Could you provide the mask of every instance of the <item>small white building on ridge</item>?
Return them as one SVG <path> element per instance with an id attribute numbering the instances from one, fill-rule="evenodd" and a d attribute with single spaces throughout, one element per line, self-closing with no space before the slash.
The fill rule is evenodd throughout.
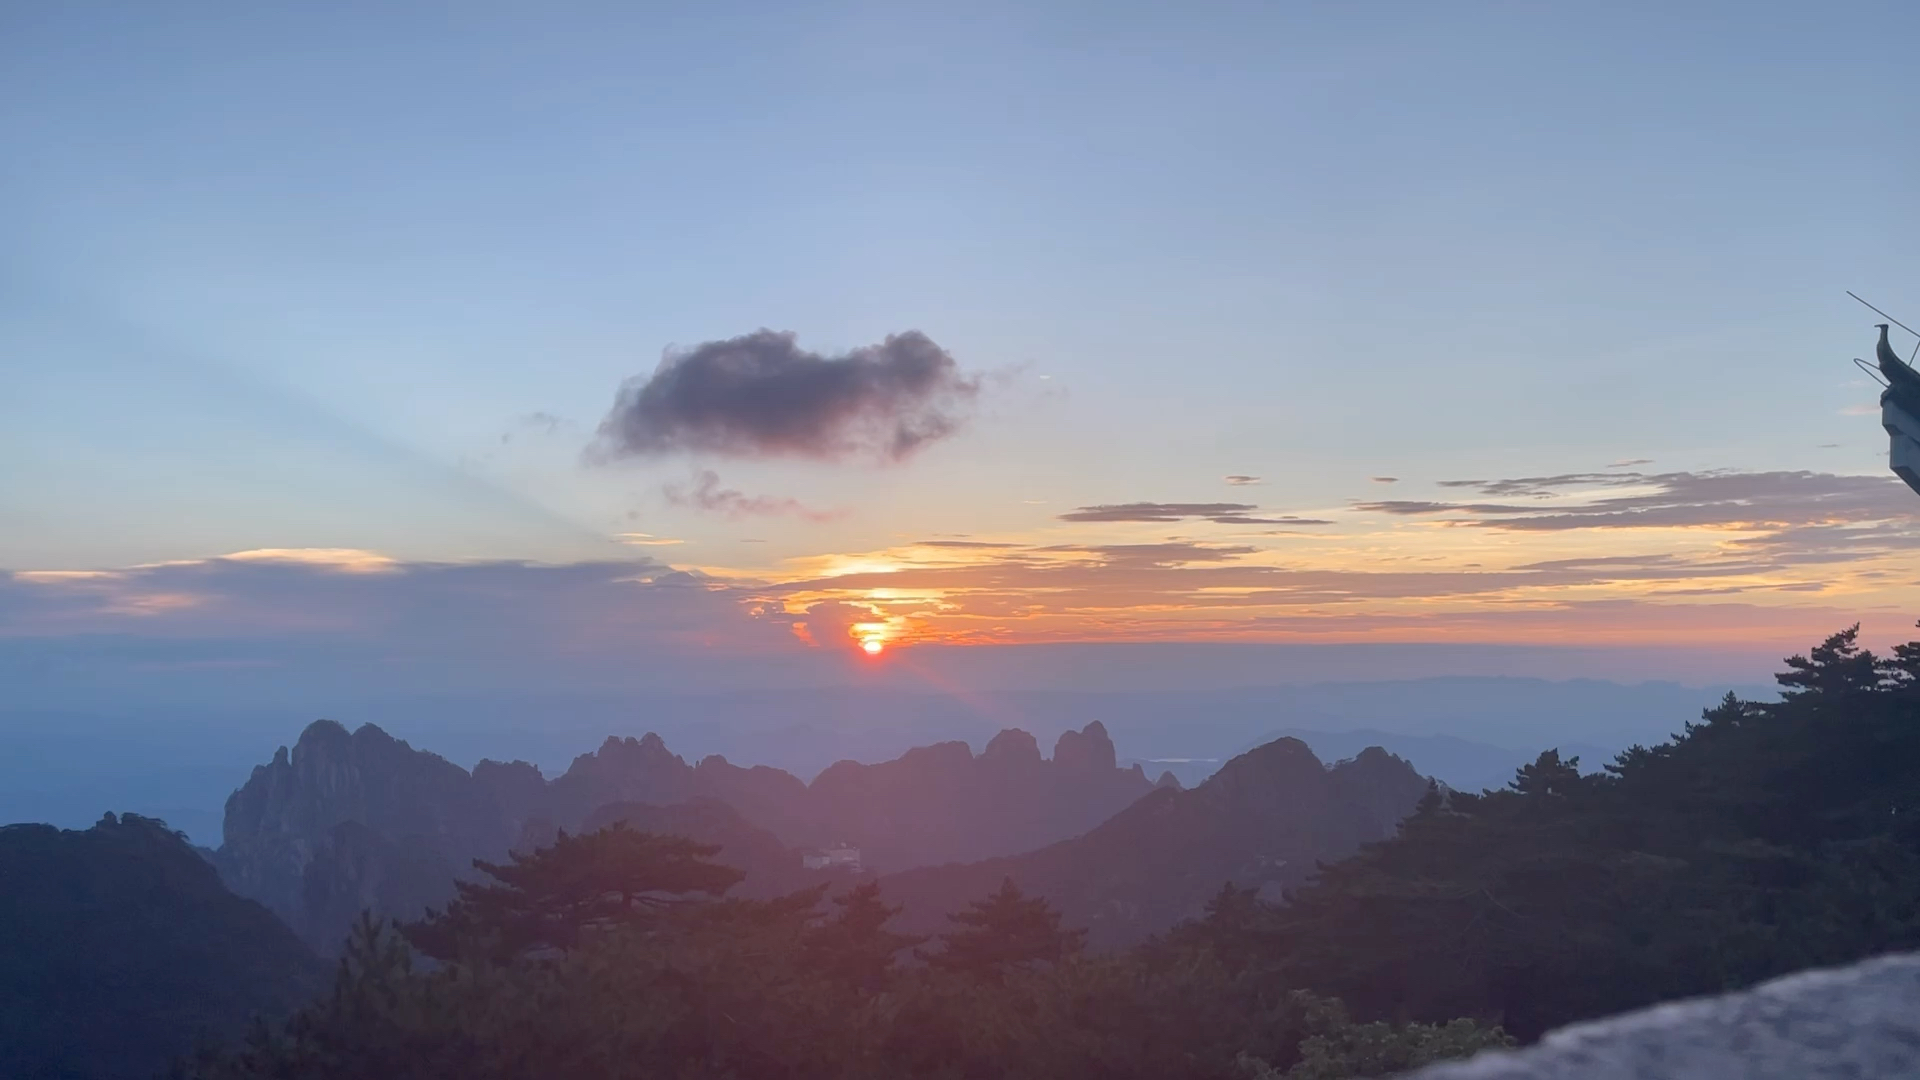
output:
<path id="1" fill-rule="evenodd" d="M 844 868 L 857 872 L 861 869 L 861 857 L 859 849 L 843 843 L 830 848 L 803 855 L 803 866 L 810 870 L 819 870 L 833 868 Z"/>

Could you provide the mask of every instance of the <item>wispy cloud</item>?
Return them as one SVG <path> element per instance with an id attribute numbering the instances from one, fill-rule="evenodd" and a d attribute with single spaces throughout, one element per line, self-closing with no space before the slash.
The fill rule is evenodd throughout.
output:
<path id="1" fill-rule="evenodd" d="M 1261 478 L 1256 476 L 1241 474 L 1231 474 L 1223 477 L 1224 482 L 1232 486 L 1246 486 L 1260 484 Z"/>
<path id="2" fill-rule="evenodd" d="M 1204 520 L 1219 524 L 1242 525 L 1327 525 L 1330 521 L 1292 516 L 1261 517 L 1259 508 L 1253 504 L 1227 503 L 1169 503 L 1138 502 L 1132 503 L 1085 506 L 1059 516 L 1059 520 L 1071 522 L 1178 522 L 1188 520 Z"/>
<path id="3" fill-rule="evenodd" d="M 517 433 L 525 433 L 538 436 L 551 436 L 574 426 L 563 417 L 543 411 L 535 411 L 520 415 L 515 420 L 515 430 L 504 431 L 499 437 L 499 441 L 503 444 L 511 443 Z"/>
<path id="4" fill-rule="evenodd" d="M 663 487 L 663 495 L 669 504 L 732 517 L 791 517 L 814 522 L 823 522 L 844 516 L 845 510 L 816 510 L 790 497 L 750 496 L 734 489 L 722 487 L 720 477 L 712 470 L 701 470 L 696 473 L 691 486 L 672 484 Z"/>

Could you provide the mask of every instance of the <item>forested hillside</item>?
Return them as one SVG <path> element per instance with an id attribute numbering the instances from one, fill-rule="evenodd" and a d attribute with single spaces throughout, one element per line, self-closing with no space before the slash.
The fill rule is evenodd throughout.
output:
<path id="1" fill-rule="evenodd" d="M 43 824 L 0 827 L 0 1076 L 12 1080 L 67 1078 L 146 1080 L 203 1039 L 236 1039 L 254 1016 L 279 1018 L 325 987 L 325 967 L 265 907 L 227 892 L 210 864 L 180 837 L 154 818 L 109 814 L 89 830 L 60 830 Z"/>
<path id="2" fill-rule="evenodd" d="M 1365 1017 L 1434 1019 L 1465 1014 L 1499 1022 L 1523 1038 L 1574 1020 L 1686 995 L 1719 991 L 1797 969 L 1920 945 L 1920 643 L 1901 645 L 1884 659 L 1860 648 L 1852 629 L 1787 662 L 1778 703 L 1727 699 L 1663 744 L 1633 748 L 1600 773 L 1586 776 L 1551 752 L 1523 770 L 1506 791 L 1428 799 L 1396 838 L 1329 867 L 1282 906 L 1250 906 L 1244 923 L 1216 928 L 1221 947 L 1275 957 L 1285 980 L 1338 996 Z"/>

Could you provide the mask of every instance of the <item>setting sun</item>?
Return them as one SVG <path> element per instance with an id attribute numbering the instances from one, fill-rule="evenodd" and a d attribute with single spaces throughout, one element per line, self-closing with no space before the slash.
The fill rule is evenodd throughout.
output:
<path id="1" fill-rule="evenodd" d="M 883 642 L 878 639 L 868 639 L 861 643 L 861 647 L 865 653 L 871 656 L 878 656 L 883 650 L 884 646 Z"/>

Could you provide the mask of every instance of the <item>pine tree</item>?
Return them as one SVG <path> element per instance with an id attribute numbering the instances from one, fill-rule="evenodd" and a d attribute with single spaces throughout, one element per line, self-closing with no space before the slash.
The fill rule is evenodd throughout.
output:
<path id="1" fill-rule="evenodd" d="M 616 825 L 577 837 L 560 831 L 554 844 L 528 855 L 515 852 L 505 865 L 475 860 L 473 866 L 495 880 L 491 883 L 457 882 L 457 895 L 444 912 L 429 912 L 426 918 L 402 929 L 409 941 L 424 954 L 444 961 L 473 950 L 502 960 L 535 949 L 572 949 L 588 929 L 651 922 L 662 909 L 688 902 L 687 894 L 721 895 L 744 877 L 738 870 L 706 861 L 721 849 L 682 837 L 655 835 Z"/>
<path id="2" fill-rule="evenodd" d="M 1810 651 L 1810 656 L 1795 655 L 1785 661 L 1790 671 L 1776 675 L 1776 680 L 1782 687 L 1782 696 L 1790 700 L 1806 694 L 1819 694 L 1834 698 L 1871 692 L 1879 688 L 1881 683 L 1881 661 L 1870 651 L 1859 648 L 1857 639 L 1860 627 L 1856 625 L 1832 635 Z"/>
<path id="3" fill-rule="evenodd" d="M 1512 790 L 1523 795 L 1565 795 L 1580 788 L 1581 776 L 1578 768 L 1579 758 L 1575 756 L 1562 760 L 1557 750 L 1548 750 L 1539 755 L 1536 761 L 1517 770 L 1516 777 L 1509 785 Z"/>
<path id="4" fill-rule="evenodd" d="M 1415 811 L 1416 815 L 1429 817 L 1442 811 L 1446 804 L 1446 800 L 1436 780 L 1430 778 L 1426 792 L 1416 806 Z"/>
<path id="5" fill-rule="evenodd" d="M 1087 931 L 1061 929 L 1061 914 L 1040 897 L 1027 898 L 1009 876 L 996 892 L 947 918 L 959 928 L 941 935 L 942 950 L 925 958 L 936 968 L 968 974 L 988 981 L 999 982 L 1011 971 L 1029 969 L 1043 963 L 1057 963 L 1082 951 Z"/>
<path id="6" fill-rule="evenodd" d="M 883 988 L 899 951 L 922 944 L 927 938 L 887 931 L 886 924 L 904 909 L 883 903 L 878 883 L 867 882 L 832 900 L 837 913 L 810 933 L 807 943 L 815 968 L 855 988 L 872 991 Z"/>

